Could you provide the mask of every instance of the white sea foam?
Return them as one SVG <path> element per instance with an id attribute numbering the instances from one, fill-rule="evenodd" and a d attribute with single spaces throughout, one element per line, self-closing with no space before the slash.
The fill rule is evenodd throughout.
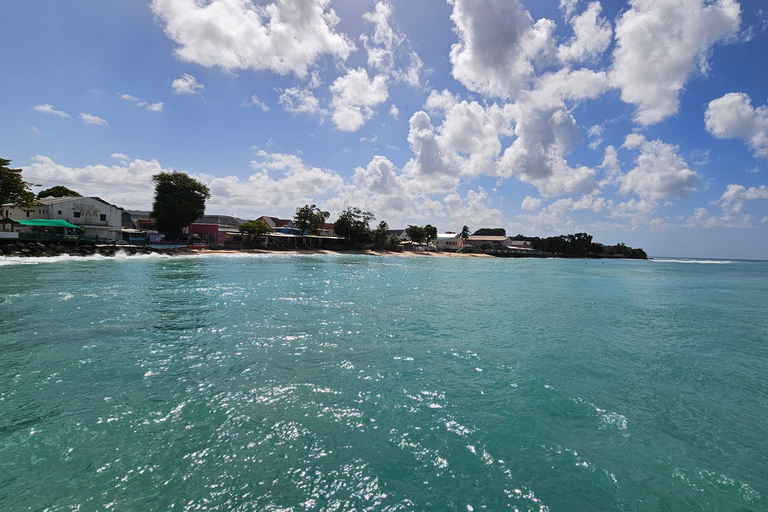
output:
<path id="1" fill-rule="evenodd" d="M 665 258 L 655 258 L 651 260 L 658 263 L 677 263 L 700 264 L 734 264 L 739 262 L 730 260 L 718 260 L 696 259 L 687 259 Z"/>
<path id="2" fill-rule="evenodd" d="M 26 257 L 0 256 L 0 267 L 4 266 L 19 265 L 29 265 L 61 263 L 71 262 L 94 261 L 124 261 L 142 259 L 142 260 L 159 259 L 170 259 L 174 256 L 156 253 L 131 255 L 123 251 L 119 251 L 113 256 L 105 256 L 98 254 L 83 256 L 76 256 L 65 254 L 47 257 Z"/>

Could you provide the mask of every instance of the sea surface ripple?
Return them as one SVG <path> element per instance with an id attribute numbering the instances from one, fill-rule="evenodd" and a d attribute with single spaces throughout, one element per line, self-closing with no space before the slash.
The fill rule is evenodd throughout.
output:
<path id="1" fill-rule="evenodd" d="M 435 511 L 549 511 L 768 511 L 768 262 L 696 260 L 622 261 L 396 257 L 353 255 L 237 255 L 231 256 L 25 259 L 0 258 L 0 510 Z"/>

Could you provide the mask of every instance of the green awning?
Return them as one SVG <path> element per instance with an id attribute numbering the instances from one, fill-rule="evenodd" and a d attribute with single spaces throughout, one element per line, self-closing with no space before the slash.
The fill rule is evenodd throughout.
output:
<path id="1" fill-rule="evenodd" d="M 56 219 L 52 220 L 46 219 L 32 219 L 28 220 L 19 220 L 15 222 L 21 225 L 29 226 L 48 227 L 71 228 L 81 229 L 80 227 L 72 224 L 62 219 Z"/>

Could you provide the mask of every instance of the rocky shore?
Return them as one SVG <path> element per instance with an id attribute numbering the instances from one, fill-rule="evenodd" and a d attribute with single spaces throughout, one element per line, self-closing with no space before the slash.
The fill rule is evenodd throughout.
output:
<path id="1" fill-rule="evenodd" d="M 68 244 L 36 242 L 38 243 L 12 243 L 0 244 L 0 256 L 17 257 L 49 257 L 58 256 L 66 254 L 72 256 L 89 256 L 97 254 L 104 256 L 115 256 L 119 251 L 128 255 L 147 254 L 158 252 L 149 248 L 129 246 L 102 245 L 84 244 Z"/>

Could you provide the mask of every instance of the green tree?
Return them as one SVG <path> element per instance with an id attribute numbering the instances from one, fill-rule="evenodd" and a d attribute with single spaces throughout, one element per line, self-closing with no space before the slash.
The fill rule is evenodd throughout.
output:
<path id="1" fill-rule="evenodd" d="M 474 232 L 474 236 L 506 236 L 506 231 L 502 228 L 481 228 Z"/>
<path id="2" fill-rule="evenodd" d="M 153 207 L 150 216 L 155 219 L 158 231 L 179 233 L 196 219 L 204 215 L 205 211 L 205 203 L 211 196 L 207 186 L 182 172 L 164 172 L 152 176 L 152 180 L 155 184 L 155 193 Z"/>
<path id="3" fill-rule="evenodd" d="M 334 224 L 334 230 L 337 236 L 344 238 L 354 246 L 361 246 L 362 244 L 369 243 L 371 236 L 371 232 L 368 223 L 376 219 L 372 212 L 365 212 L 356 207 L 349 207 L 340 214 L 338 219 Z"/>
<path id="4" fill-rule="evenodd" d="M 423 228 L 427 244 L 432 241 L 437 240 L 437 236 L 438 232 L 437 228 L 427 223 Z"/>
<path id="5" fill-rule="evenodd" d="M 254 237 L 262 236 L 273 231 L 271 227 L 262 220 L 250 220 L 243 223 L 239 226 L 239 232 L 249 235 L 248 237 L 249 245 Z"/>
<path id="6" fill-rule="evenodd" d="M 0 158 L 0 205 L 8 203 L 13 203 L 19 206 L 26 207 L 32 205 L 35 200 L 35 195 L 29 189 L 33 184 L 24 181 L 21 176 L 22 170 L 9 168 L 11 160 Z"/>
<path id="7" fill-rule="evenodd" d="M 64 186 L 59 185 L 40 191 L 37 195 L 38 198 L 51 197 L 82 197 L 81 194 Z"/>
<path id="8" fill-rule="evenodd" d="M 470 234 L 470 231 L 467 225 L 463 226 L 462 230 L 460 234 L 460 237 L 465 241 L 469 238 Z"/>
<path id="9" fill-rule="evenodd" d="M 388 226 L 385 221 L 381 221 L 376 229 L 372 232 L 373 243 L 374 249 L 381 250 L 389 248 L 389 241 Z"/>
<path id="10" fill-rule="evenodd" d="M 418 226 L 410 225 L 405 230 L 408 237 L 412 242 L 417 243 L 421 243 L 426 239 L 426 234 L 424 228 Z"/>
<path id="11" fill-rule="evenodd" d="M 294 219 L 294 224 L 302 233 L 317 234 L 318 232 L 323 226 L 330 214 L 329 212 L 320 210 L 315 204 L 311 205 L 306 205 L 296 209 Z"/>

